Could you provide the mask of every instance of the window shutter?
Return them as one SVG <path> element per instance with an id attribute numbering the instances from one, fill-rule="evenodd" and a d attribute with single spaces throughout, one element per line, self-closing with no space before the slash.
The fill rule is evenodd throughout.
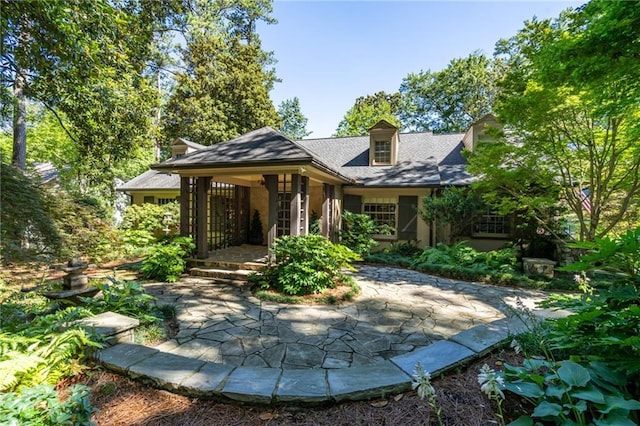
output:
<path id="1" fill-rule="evenodd" d="M 350 211 L 351 213 L 362 214 L 362 197 L 358 195 L 347 195 L 345 194 L 343 198 L 343 211 Z"/>
<path id="2" fill-rule="evenodd" d="M 398 214 L 398 240 L 417 240 L 417 212 L 418 196 L 399 196 L 398 205 L 399 203 Z"/>

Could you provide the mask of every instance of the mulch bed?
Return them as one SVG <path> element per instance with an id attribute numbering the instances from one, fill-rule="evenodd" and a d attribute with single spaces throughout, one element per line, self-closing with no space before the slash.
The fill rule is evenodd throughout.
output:
<path id="1" fill-rule="evenodd" d="M 174 425 L 204 426 L 211 425 L 438 425 L 437 420 L 425 400 L 421 400 L 414 391 L 370 401 L 353 402 L 313 408 L 301 408 L 235 405 L 186 397 L 155 389 L 112 373 L 97 369 L 60 384 L 61 390 L 76 382 L 92 387 L 92 403 L 100 410 L 93 418 L 97 425 L 143 425 L 147 426 Z M 457 371 L 433 380 L 443 423 L 448 426 L 466 426 L 498 424 L 494 404 L 481 392 L 477 379 L 478 371 L 485 363 L 495 369 L 501 369 L 502 363 L 519 364 L 522 358 L 511 351 L 504 350 L 489 355 Z M 526 412 L 531 412 L 531 407 L 524 407 L 520 399 L 508 394 L 503 406 L 507 422 Z"/>

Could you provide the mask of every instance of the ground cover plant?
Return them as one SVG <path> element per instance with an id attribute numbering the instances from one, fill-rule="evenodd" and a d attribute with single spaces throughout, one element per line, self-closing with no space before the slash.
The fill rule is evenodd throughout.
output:
<path id="1" fill-rule="evenodd" d="M 0 281 L 0 301 L 2 308 L 0 319 L 0 398 L 0 424 L 14 425 L 78 425 L 91 424 L 90 419 L 95 410 L 90 401 L 88 388 L 80 385 L 67 388 L 64 392 L 58 392 L 56 386 L 62 381 L 87 371 L 92 367 L 86 355 L 102 346 L 102 339 L 72 324 L 76 320 L 107 311 L 112 311 L 138 318 L 150 338 L 149 330 L 160 329 L 160 323 L 173 314 L 172 310 L 165 307 L 156 307 L 151 296 L 144 293 L 144 289 L 137 282 L 126 282 L 113 279 L 108 283 L 97 284 L 102 291 L 102 296 L 92 299 L 85 299 L 87 305 L 62 307 L 45 299 L 41 293 L 51 288 L 51 284 L 41 284 L 30 291 L 21 291 L 21 286 L 3 277 Z M 156 331 L 154 339 L 163 338 Z"/>
<path id="2" fill-rule="evenodd" d="M 594 269 L 619 270 L 621 265 L 634 265 L 637 258 L 637 252 L 628 248 L 638 244 L 637 237 L 640 233 L 640 228 L 616 238 L 597 240 L 589 252 L 578 263 L 564 268 L 568 270 L 587 269 L 575 277 L 585 292 L 579 297 L 558 297 L 548 303 L 553 306 L 570 309 L 574 312 L 565 317 L 534 326 L 529 332 L 516 338 L 519 348 L 524 348 L 527 358 L 521 367 L 505 366 L 505 389 L 531 401 L 536 406 L 530 415 L 522 417 L 517 424 L 533 424 L 535 418 L 553 424 L 635 425 L 640 421 L 640 338 L 637 333 L 640 326 L 640 294 L 634 268 L 627 269 L 626 278 L 610 288 L 596 289 L 589 285 L 590 274 Z"/>
<path id="3" fill-rule="evenodd" d="M 523 274 L 517 260 L 515 248 L 507 248 L 495 251 L 481 252 L 470 247 L 463 241 L 450 246 L 443 244 L 439 244 L 435 247 L 420 249 L 410 243 L 404 242 L 364 256 L 365 261 L 372 263 L 400 266 L 444 277 L 500 285 L 505 285 L 552 290 L 573 291 L 578 291 L 580 287 L 573 274 L 568 274 L 569 269 L 558 268 L 558 272 L 553 278 L 528 276 Z M 591 275 L 591 286 L 599 288 L 607 288 L 617 285 L 620 281 L 620 276 L 593 271 Z"/>

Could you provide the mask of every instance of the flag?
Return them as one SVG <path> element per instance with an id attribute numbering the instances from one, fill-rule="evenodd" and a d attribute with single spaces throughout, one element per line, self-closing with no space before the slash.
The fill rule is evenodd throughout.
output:
<path id="1" fill-rule="evenodd" d="M 576 197 L 581 203 L 583 210 L 584 210 L 589 214 L 591 214 L 591 206 L 589 196 L 589 190 L 588 188 L 580 189 L 576 187 L 574 191 Z"/>

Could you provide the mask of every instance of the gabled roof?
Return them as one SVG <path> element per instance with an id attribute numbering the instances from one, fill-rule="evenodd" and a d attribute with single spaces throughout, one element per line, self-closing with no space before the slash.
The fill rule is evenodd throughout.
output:
<path id="1" fill-rule="evenodd" d="M 118 191 L 147 190 L 180 190 L 180 176 L 176 174 L 169 174 L 157 171 L 158 170 L 148 170 L 125 183 L 117 188 Z"/>
<path id="2" fill-rule="evenodd" d="M 206 145 L 204 145 L 190 141 L 186 139 L 182 138 L 177 138 L 172 144 L 172 146 L 179 145 L 186 145 L 186 146 L 195 150 L 198 150 L 206 148 Z"/>
<path id="3" fill-rule="evenodd" d="M 420 133 L 399 133 L 397 164 L 388 166 L 370 166 L 369 162 L 370 136 L 365 136 L 319 139 L 304 139 L 299 142 L 345 175 L 366 186 L 386 187 L 413 186 L 468 185 L 472 180 L 472 176 L 466 172 L 466 161 L 462 154 L 462 134 L 453 134 L 435 135 L 429 131 Z"/>
<path id="4" fill-rule="evenodd" d="M 154 170 L 164 171 L 211 168 L 210 169 L 254 166 L 301 165 L 311 164 L 343 179 L 350 184 L 377 187 L 427 187 L 470 184 L 474 178 L 466 171 L 466 161 L 462 154 L 464 133 L 435 135 L 431 132 L 413 133 L 399 133 L 397 163 L 389 166 L 371 166 L 369 162 L 370 136 L 364 136 L 316 139 L 293 141 L 270 127 L 264 127 L 231 140 L 206 147 L 194 152 L 152 166 Z M 121 191 L 133 187 L 142 175 L 122 186 Z M 159 184 L 150 182 L 144 184 L 146 189 Z M 155 175 L 148 175 L 154 179 L 165 179 Z"/>
<path id="5" fill-rule="evenodd" d="M 228 141 L 215 144 L 185 155 L 181 157 L 168 160 L 151 167 L 157 170 L 171 170 L 205 168 L 220 168 L 288 164 L 312 164 L 330 173 L 343 178 L 340 173 L 326 164 L 321 158 L 314 155 L 298 142 L 291 140 L 279 132 L 269 127 L 263 128 L 250 132 Z"/>

